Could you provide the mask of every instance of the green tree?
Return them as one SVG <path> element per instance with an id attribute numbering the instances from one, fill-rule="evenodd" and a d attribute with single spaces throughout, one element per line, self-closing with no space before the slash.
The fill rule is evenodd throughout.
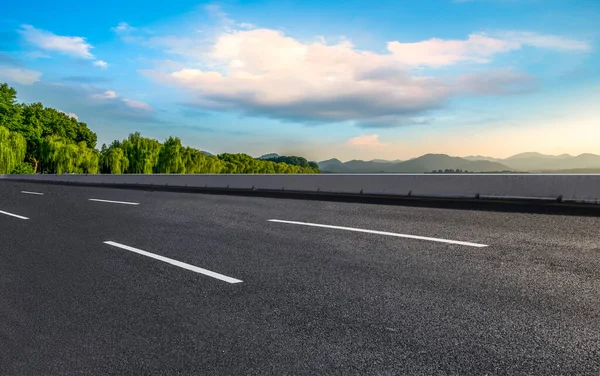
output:
<path id="1" fill-rule="evenodd" d="M 129 135 L 129 138 L 122 143 L 124 151 L 129 163 L 126 173 L 141 174 L 151 174 L 158 160 L 158 156 L 161 149 L 161 145 L 157 140 L 142 137 L 139 131 Z"/>
<path id="2" fill-rule="evenodd" d="M 13 174 L 33 174 L 35 173 L 32 165 L 28 163 L 24 162 L 22 162 L 13 169 L 10 173 Z"/>
<path id="3" fill-rule="evenodd" d="M 89 149 L 84 141 L 77 143 L 54 135 L 48 137 L 43 140 L 40 146 L 40 163 L 43 172 L 62 174 L 65 173 L 94 174 L 98 173 L 99 165 L 99 153 L 94 149 Z"/>
<path id="4" fill-rule="evenodd" d="M 183 149 L 180 139 L 178 138 L 169 137 L 161 147 L 158 157 L 158 162 L 154 171 L 158 173 L 170 174 L 172 173 L 181 174 L 186 172 L 186 167 L 183 160 Z"/>
<path id="5" fill-rule="evenodd" d="M 125 154 L 124 150 L 120 147 L 116 146 L 112 146 L 104 151 L 106 152 L 101 152 L 103 163 L 102 172 L 110 174 L 122 174 L 126 172 L 129 166 L 129 161 Z"/>
<path id="6" fill-rule="evenodd" d="M 19 173 L 35 172 L 50 173 L 108 173 L 113 174 L 130 173 L 141 174 L 162 173 L 242 173 L 246 174 L 295 173 L 312 173 L 319 172 L 317 163 L 295 156 L 274 158 L 274 160 L 260 160 L 245 154 L 233 154 L 227 153 L 216 156 L 208 155 L 196 149 L 183 146 L 179 138 L 170 137 L 162 144 L 156 140 L 144 137 L 138 132 L 130 134 L 128 138 L 122 141 L 115 141 L 108 146 L 102 145 L 100 151 L 96 150 L 97 135 L 75 117 L 58 110 L 46 107 L 41 103 L 17 104 L 17 91 L 5 84 L 0 84 L 0 173 L 14 172 Z"/>
<path id="7" fill-rule="evenodd" d="M 27 146 L 25 138 L 17 132 L 11 132 L 7 127 L 0 126 L 0 174 L 7 174 L 24 161 Z"/>
<path id="8" fill-rule="evenodd" d="M 0 84 L 0 126 L 4 126 L 10 130 L 14 130 L 22 123 L 21 112 L 22 112 L 21 107 L 16 103 L 17 94 L 16 90 L 5 83 Z"/>

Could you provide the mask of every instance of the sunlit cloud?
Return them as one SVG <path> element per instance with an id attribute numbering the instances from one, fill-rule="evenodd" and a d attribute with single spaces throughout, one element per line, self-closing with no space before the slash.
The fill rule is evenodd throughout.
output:
<path id="1" fill-rule="evenodd" d="M 236 109 L 248 114 L 284 119 L 315 121 L 352 121 L 361 126 L 377 127 L 424 124 L 429 121 L 418 119 L 431 110 L 439 108 L 450 98 L 460 95 L 514 95 L 537 90 L 537 80 L 530 75 L 515 69 L 494 69 L 453 77 L 440 77 L 413 69 L 417 65 L 439 66 L 457 64 L 461 61 L 485 63 L 496 54 L 519 49 L 522 43 L 489 37 L 482 34 L 472 34 L 465 40 L 430 40 L 415 44 L 394 42 L 388 45 L 390 53 L 376 53 L 357 49 L 349 40 L 329 45 L 323 40 L 306 43 L 287 36 L 281 31 L 265 29 L 221 33 L 207 51 L 200 53 L 199 63 L 211 62 L 219 70 L 201 69 L 193 67 L 141 71 L 146 75 L 160 82 L 185 89 L 194 99 L 189 102 L 199 106 L 217 110 Z M 179 53 L 185 54 L 191 38 L 180 39 L 171 37 L 163 42 L 170 45 L 169 51 L 179 47 Z"/>
<path id="2" fill-rule="evenodd" d="M 153 110 L 151 106 L 146 103 L 139 101 L 123 98 L 122 100 L 127 106 L 131 108 L 144 110 L 147 111 L 151 111 Z"/>
<path id="3" fill-rule="evenodd" d="M 351 139 L 347 142 L 347 145 L 362 148 L 380 148 L 388 145 L 383 143 L 379 140 L 379 135 L 375 134 L 370 135 L 363 135 L 355 137 Z"/>

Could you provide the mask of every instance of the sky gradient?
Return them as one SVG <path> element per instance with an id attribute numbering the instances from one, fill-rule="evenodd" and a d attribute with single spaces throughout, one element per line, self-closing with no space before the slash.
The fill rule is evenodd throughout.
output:
<path id="1" fill-rule="evenodd" d="M 76 116 L 97 132 L 100 144 L 123 138 L 135 131 L 162 141 L 171 135 L 180 137 L 184 144 L 215 153 L 243 152 L 256 156 L 271 152 L 304 156 L 310 159 L 406 159 L 428 153 L 504 157 L 527 151 L 557 154 L 600 153 L 600 55 L 598 51 L 600 4 L 597 0 L 524 0 L 328 1 L 224 1 L 219 3 L 131 1 L 80 2 L 72 0 L 49 2 L 35 0 L 26 6 L 15 1 L 3 6 L 0 22 L 0 80 L 18 89 L 20 102 L 38 101 Z"/>

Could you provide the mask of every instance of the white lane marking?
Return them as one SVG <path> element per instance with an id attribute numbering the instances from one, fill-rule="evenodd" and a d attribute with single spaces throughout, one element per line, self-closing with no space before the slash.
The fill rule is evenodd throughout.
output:
<path id="1" fill-rule="evenodd" d="M 118 201 L 107 200 L 99 199 L 89 199 L 89 201 L 103 202 L 108 203 L 112 203 L 130 205 L 139 205 L 139 203 L 130 202 Z"/>
<path id="2" fill-rule="evenodd" d="M 22 191 L 20 192 L 24 194 L 37 195 L 44 195 L 44 193 L 36 192 L 26 191 Z"/>
<path id="3" fill-rule="evenodd" d="M 230 283 L 239 283 L 243 281 L 237 279 L 204 269 L 182 262 L 162 256 L 158 255 L 125 245 L 111 241 L 106 241 L 103 243 L 113 246 L 133 252 L 152 258 L 189 270 L 197 273 L 205 275 Z"/>
<path id="4" fill-rule="evenodd" d="M 367 233 L 390 236 L 423 240 L 445 243 L 462 245 L 476 247 L 486 247 L 489 245 L 460 241 L 437 238 L 403 234 L 371 230 L 356 228 L 345 227 L 302 222 L 292 221 L 279 220 L 275 219 L 270 219 L 269 222 L 274 222 L 307 226 L 327 228 Z"/>
<path id="5" fill-rule="evenodd" d="M 22 216 L 7 212 L 3 211 L 0 210 L 0 214 L 4 214 L 8 216 L 10 216 L 21 219 L 26 220 L 30 219 L 29 218 Z"/>

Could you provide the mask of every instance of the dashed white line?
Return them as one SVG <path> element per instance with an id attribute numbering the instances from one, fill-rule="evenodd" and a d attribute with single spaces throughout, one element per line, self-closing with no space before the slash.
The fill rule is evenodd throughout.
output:
<path id="1" fill-rule="evenodd" d="M 101 202 L 108 203 L 122 204 L 129 205 L 139 205 L 139 203 L 130 202 L 118 201 L 107 200 L 99 199 L 89 199 L 89 201 Z"/>
<path id="2" fill-rule="evenodd" d="M 29 218 L 15 214 L 3 211 L 0 210 L 0 214 L 2 214 L 25 220 L 28 220 Z"/>
<path id="3" fill-rule="evenodd" d="M 468 242 L 445 239 L 412 235 L 403 234 L 388 232 L 356 228 L 337 226 L 319 224 L 293 221 L 280 220 L 274 219 L 270 219 L 269 222 L 274 222 L 307 226 L 326 228 L 350 231 L 367 233 L 413 239 L 431 241 L 452 244 L 462 245 L 476 247 L 486 247 L 489 245 Z"/>
<path id="4" fill-rule="evenodd" d="M 22 191 L 20 192 L 24 194 L 37 195 L 44 195 L 44 193 L 36 192 L 26 191 Z"/>
<path id="5" fill-rule="evenodd" d="M 239 283 L 243 281 L 230 277 L 198 267 L 179 261 L 162 256 L 158 255 L 125 245 L 111 241 L 105 241 L 104 243 L 109 245 L 123 249 L 146 256 L 152 258 L 177 266 L 181 268 L 185 269 L 221 280 L 230 283 Z"/>

